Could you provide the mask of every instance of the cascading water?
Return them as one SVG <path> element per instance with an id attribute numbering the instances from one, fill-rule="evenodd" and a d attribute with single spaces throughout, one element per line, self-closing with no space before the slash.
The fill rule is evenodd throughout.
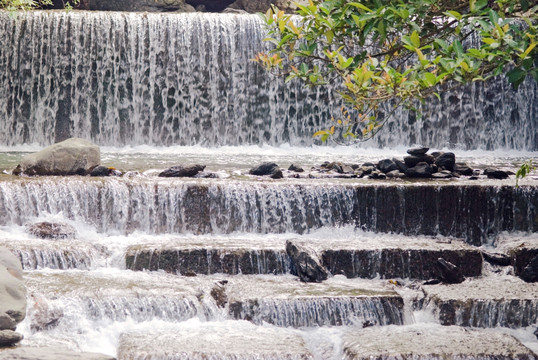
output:
<path id="1" fill-rule="evenodd" d="M 483 273 L 481 247 L 493 248 L 506 231 L 517 235 L 519 248 L 538 243 L 537 188 L 530 179 L 517 189 L 508 181 L 398 182 L 308 177 L 271 180 L 246 175 L 250 167 L 260 162 L 299 163 L 307 169 L 328 160 L 357 164 L 400 155 L 385 149 L 345 149 L 313 146 L 312 132 L 324 127 L 338 105 L 334 88 L 307 90 L 297 83 L 286 84 L 262 71 L 251 59 L 262 49 L 263 29 L 256 15 L 208 14 L 168 14 L 35 11 L 12 16 L 0 11 L 0 147 L 9 149 L 0 155 L 0 170 L 13 170 L 24 152 L 72 136 L 85 137 L 103 146 L 103 164 L 133 171 L 118 178 L 56 177 L 29 178 L 0 174 L 0 245 L 9 247 L 22 261 L 28 293 L 28 316 L 19 329 L 26 337 L 22 346 L 67 346 L 75 350 L 104 352 L 122 359 L 326 359 L 399 358 L 411 351 L 416 359 L 445 358 L 449 355 L 423 354 L 398 341 L 431 332 L 430 341 L 446 340 L 447 348 L 470 341 L 471 347 L 490 335 L 503 345 L 485 354 L 451 353 L 453 359 L 509 359 L 501 352 L 508 347 L 516 359 L 535 359 L 538 343 L 531 335 L 538 311 L 535 286 L 513 282 L 493 272 Z M 478 169 L 489 166 L 513 169 L 514 163 L 538 149 L 537 84 L 527 81 L 516 93 L 500 78 L 485 84 L 475 84 L 423 105 L 423 118 L 402 110 L 368 146 L 395 147 L 419 142 L 438 148 L 527 150 L 522 156 L 459 153 Z M 299 269 L 285 250 L 288 240 L 313 249 L 332 275 L 320 284 L 304 284 L 295 276 Z M 428 288 L 417 282 L 438 277 L 437 258 L 459 263 L 468 279 L 444 298 L 435 295 L 436 285 Z M 65 222 L 77 230 L 74 238 L 42 239 L 28 234 L 28 226 L 41 221 Z M 163 179 L 155 175 L 165 167 L 187 163 L 203 163 L 215 178 Z M 479 276 L 495 281 L 496 294 L 486 301 L 473 289 Z M 368 343 L 386 345 L 398 354 L 379 354 L 356 343 L 363 335 Z M 491 332 L 442 327 L 438 324 L 495 327 Z M 511 301 L 499 300 L 517 289 Z M 503 334 L 510 331 L 525 344 Z"/>
<path id="2" fill-rule="evenodd" d="M 101 145 L 201 145 L 208 146 L 260 144 L 301 146 L 314 144 L 311 134 L 324 127 L 339 106 L 334 96 L 336 89 L 302 89 L 299 83 L 285 84 L 267 73 L 251 60 L 261 50 L 264 31 L 257 15 L 101 13 L 30 12 L 13 17 L 1 12 L 0 50 L 0 90 L 5 96 L 0 97 L 0 144 L 11 145 L 30 143 L 48 144 L 73 136 L 86 137 Z M 529 80 L 516 92 L 501 78 L 486 84 L 475 84 L 461 91 L 444 94 L 441 101 L 433 100 L 426 105 L 421 119 L 406 111 L 399 112 L 370 146 L 392 146 L 422 143 L 438 147 L 533 150 L 538 150 L 537 85 Z"/>

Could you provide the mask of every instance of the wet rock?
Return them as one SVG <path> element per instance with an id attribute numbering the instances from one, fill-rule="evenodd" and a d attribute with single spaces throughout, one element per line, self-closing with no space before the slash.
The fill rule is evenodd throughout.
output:
<path id="1" fill-rule="evenodd" d="M 504 171 L 495 169 L 486 169 L 485 168 L 484 173 L 488 178 L 493 179 L 500 179 L 498 180 L 506 179 L 509 177 L 508 173 Z"/>
<path id="2" fill-rule="evenodd" d="M 413 167 L 410 167 L 405 173 L 406 176 L 412 178 L 431 178 L 434 171 L 430 165 L 426 163 L 420 163 Z"/>
<path id="3" fill-rule="evenodd" d="M 502 266 L 507 266 L 511 265 L 511 258 L 509 255 L 501 253 L 487 252 L 489 251 L 482 250 L 481 252 L 483 256 L 484 260 L 493 265 Z"/>
<path id="4" fill-rule="evenodd" d="M 53 328 L 57 326 L 60 320 L 63 318 L 64 314 L 63 309 L 55 307 L 50 307 L 46 301 L 34 298 L 33 299 L 34 303 L 33 310 L 31 317 L 31 323 L 30 327 L 33 332 L 48 330 Z"/>
<path id="5" fill-rule="evenodd" d="M 514 248 L 508 251 L 508 253 L 511 258 L 511 262 L 514 268 L 514 272 L 516 276 L 521 277 L 525 269 L 538 255 L 538 248 L 531 245 L 531 246 L 522 245 Z"/>
<path id="6" fill-rule="evenodd" d="M 402 178 L 406 175 L 398 170 L 395 170 L 388 172 L 386 175 L 387 178 Z"/>
<path id="7" fill-rule="evenodd" d="M 444 170 L 447 170 L 451 172 L 454 171 L 455 159 L 455 154 L 451 152 L 447 152 L 440 155 L 436 158 L 434 156 L 435 160 L 435 164 L 440 168 Z"/>
<path id="8" fill-rule="evenodd" d="M 459 268 L 450 262 L 447 261 L 442 258 L 439 258 L 436 264 L 439 271 L 440 276 L 441 280 L 445 283 L 452 284 L 457 284 L 463 282 L 465 278 Z"/>
<path id="9" fill-rule="evenodd" d="M 26 317 L 26 290 L 22 278 L 22 267 L 18 259 L 6 248 L 0 246 L 0 330 L 14 330 L 17 324 L 21 322 Z M 11 335 L 7 334 L 5 336 L 11 338 Z"/>
<path id="10" fill-rule="evenodd" d="M 114 357 L 108 356 L 103 354 L 93 353 L 78 352 L 56 346 L 52 347 L 20 347 L 13 349 L 3 351 L 0 356 L 2 360 L 115 360 Z"/>
<path id="11" fill-rule="evenodd" d="M 408 169 L 408 167 L 403 161 L 396 158 L 393 158 L 392 160 L 396 165 L 399 171 L 403 173 Z"/>
<path id="12" fill-rule="evenodd" d="M 293 164 L 292 163 L 288 169 L 290 171 L 296 172 L 300 173 L 305 171 L 304 170 L 302 167 L 297 166 Z"/>
<path id="13" fill-rule="evenodd" d="M 90 176 L 95 177 L 102 177 L 109 176 L 110 170 L 109 168 L 101 165 L 100 165 L 93 168 L 90 173 Z"/>
<path id="14" fill-rule="evenodd" d="M 100 150 L 98 146 L 86 140 L 77 138 L 73 138 L 51 145 L 36 153 L 27 155 L 22 159 L 20 164 L 13 173 L 16 175 L 24 174 L 29 176 L 44 175 L 56 175 L 60 176 L 73 175 L 87 175 L 91 169 L 99 165 L 100 161 Z"/>
<path id="15" fill-rule="evenodd" d="M 385 179 L 388 177 L 384 173 L 378 170 L 375 170 L 370 173 L 368 177 L 371 179 L 377 179 L 375 180 L 381 179 Z"/>
<path id="16" fill-rule="evenodd" d="M 321 264 L 321 262 L 318 256 L 314 250 L 301 245 L 295 244 L 288 240 L 286 243 L 286 251 L 291 260 L 292 265 L 294 268 L 301 281 L 306 282 L 321 282 L 328 278 L 328 271 Z"/>
<path id="17" fill-rule="evenodd" d="M 398 166 L 390 159 L 382 159 L 384 160 L 380 160 L 377 164 L 377 168 L 381 171 L 386 174 L 389 172 L 396 170 L 399 170 Z"/>
<path id="18" fill-rule="evenodd" d="M 251 169 L 250 168 L 249 174 L 259 176 L 270 176 L 277 172 L 278 171 L 280 171 L 280 169 L 276 163 L 267 162 L 255 167 Z"/>
<path id="19" fill-rule="evenodd" d="M 404 157 L 404 161 L 405 165 L 409 168 L 411 168 L 422 162 L 424 162 L 428 164 L 434 164 L 434 157 L 428 154 L 423 154 L 425 155 L 414 155 L 406 156 Z"/>
<path id="20" fill-rule="evenodd" d="M 338 172 L 336 173 L 343 174 L 344 172 L 344 164 L 336 162 L 326 162 L 322 164 L 321 167 L 322 170 L 331 171 Z"/>
<path id="21" fill-rule="evenodd" d="M 281 179 L 283 178 L 283 174 L 281 170 L 279 169 L 275 170 L 270 176 L 270 178 L 275 179 Z"/>
<path id="22" fill-rule="evenodd" d="M 200 172 L 204 170 L 206 166 L 204 165 L 193 165 L 184 167 L 180 165 L 178 166 L 174 166 L 163 171 L 157 176 L 162 177 L 194 177 Z"/>
<path id="23" fill-rule="evenodd" d="M 364 175 L 368 175 L 372 173 L 376 168 L 374 164 L 370 163 L 364 163 L 359 169 L 362 173 Z"/>
<path id="24" fill-rule="evenodd" d="M 18 343 L 23 339 L 23 335 L 11 330 L 0 330 L 0 348 L 5 347 L 12 346 Z"/>
<path id="25" fill-rule="evenodd" d="M 534 332 L 534 334 L 538 340 L 538 327 Z"/>
<path id="26" fill-rule="evenodd" d="M 443 154 L 444 154 L 444 152 L 438 151 L 434 152 L 432 152 L 431 155 L 436 159 Z"/>
<path id="27" fill-rule="evenodd" d="M 227 296 L 225 287 L 226 283 L 221 282 L 216 284 L 215 285 L 211 290 L 210 293 L 211 296 L 215 301 L 218 307 L 222 308 L 226 307 L 225 306 L 228 302 L 228 298 Z"/>
<path id="28" fill-rule="evenodd" d="M 27 227 L 27 231 L 31 234 L 37 237 L 44 239 L 61 239 L 74 238 L 76 234 L 75 228 L 68 224 L 62 223 L 40 222 L 31 225 Z"/>
<path id="29" fill-rule="evenodd" d="M 523 271 L 519 274 L 520 278 L 527 282 L 538 282 L 538 255 L 536 255 L 523 269 Z"/>
<path id="30" fill-rule="evenodd" d="M 432 174 L 432 178 L 439 179 L 445 179 L 452 178 L 453 176 L 451 172 L 447 170 L 443 170 L 439 172 L 437 172 Z"/>
<path id="31" fill-rule="evenodd" d="M 219 178 L 219 176 L 217 173 L 211 172 L 207 172 L 204 171 L 200 172 L 193 177 L 198 178 L 210 178 L 214 179 L 215 178 Z"/>
<path id="32" fill-rule="evenodd" d="M 454 172 L 458 173 L 458 174 L 466 176 L 470 176 L 473 175 L 473 170 L 472 168 L 468 166 L 468 164 L 460 162 L 456 162 L 454 166 Z"/>
<path id="33" fill-rule="evenodd" d="M 426 147 L 418 146 L 420 147 L 416 147 L 408 149 L 407 152 L 408 154 L 418 156 L 423 155 L 427 153 L 429 149 L 430 148 Z"/>

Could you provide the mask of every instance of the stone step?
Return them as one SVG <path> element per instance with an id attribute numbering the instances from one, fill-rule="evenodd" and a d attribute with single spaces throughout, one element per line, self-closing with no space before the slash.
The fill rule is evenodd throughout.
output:
<path id="1" fill-rule="evenodd" d="M 489 328 L 499 326 L 511 328 L 518 328 L 525 327 L 538 323 L 538 283 L 527 283 L 514 276 L 502 275 L 479 278 L 469 279 L 460 284 L 448 285 L 441 284 L 424 286 L 423 289 L 425 297 L 414 303 L 415 308 L 430 311 L 442 325 L 454 325 Z"/>
<path id="2" fill-rule="evenodd" d="M 319 255 L 322 264 L 333 274 L 343 274 L 349 278 L 390 278 L 431 279 L 439 276 L 436 265 L 438 257 L 457 265 L 465 277 L 480 276 L 482 268 L 482 257 L 480 251 L 458 240 L 441 238 L 417 237 L 356 231 L 348 227 L 348 233 L 338 230 L 344 238 L 326 238 L 318 236 L 304 236 L 292 242 L 311 248 Z M 126 254 L 126 268 L 134 270 L 160 270 L 181 275 L 224 273 L 225 274 L 276 274 L 295 273 L 290 259 L 286 254 L 284 238 L 259 237 L 236 239 L 205 237 L 195 239 L 190 238 L 167 240 L 166 243 L 133 245 L 128 248 Z"/>
<path id="3" fill-rule="evenodd" d="M 243 275 L 229 276 L 219 275 L 188 277 L 180 277 L 160 272 L 134 272 L 126 270 L 99 269 L 91 271 L 66 270 L 60 271 L 34 271 L 26 273 L 25 280 L 31 300 L 36 305 L 31 307 L 28 315 L 33 329 L 40 330 L 86 322 L 132 321 L 139 322 L 157 319 L 168 321 L 184 321 L 191 318 L 208 319 L 246 319 L 258 324 L 265 322 L 279 326 L 292 327 L 352 324 L 380 324 L 403 324 L 404 308 L 403 299 L 393 290 L 388 282 L 377 282 L 337 276 L 319 284 L 303 283 L 293 276 L 259 276 Z"/>
<path id="4" fill-rule="evenodd" d="M 538 359 L 537 355 L 515 338 L 504 333 L 480 329 L 472 329 L 453 326 L 441 326 L 433 324 L 417 324 L 405 326 L 396 326 L 374 327 L 346 332 L 343 337 L 343 344 L 345 359 L 354 360 L 386 359 L 441 360 L 451 359 L 482 360 L 486 359 L 505 360 L 517 359 L 522 360 L 533 360 Z"/>
<path id="5" fill-rule="evenodd" d="M 118 360 L 146 359 L 191 360 L 219 359 L 226 360 L 230 359 L 245 360 L 277 360 L 281 359 L 294 360 L 309 360 L 315 358 L 307 347 L 303 338 L 300 333 L 292 329 L 279 328 L 264 326 L 256 326 L 246 321 L 229 321 L 199 323 L 195 321 L 190 321 L 164 329 L 123 333 L 120 338 L 117 356 Z"/>

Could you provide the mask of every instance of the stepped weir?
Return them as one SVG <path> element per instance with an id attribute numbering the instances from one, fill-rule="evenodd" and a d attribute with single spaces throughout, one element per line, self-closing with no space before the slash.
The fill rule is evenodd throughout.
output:
<path id="1" fill-rule="evenodd" d="M 98 352 L 123 360 L 148 359 L 538 359 L 538 283 L 522 281 L 521 274 L 538 251 L 538 183 L 526 177 L 517 188 L 513 176 L 506 180 L 479 179 L 377 180 L 316 172 L 323 160 L 360 165 L 396 155 L 404 147 L 419 143 L 443 150 L 450 149 L 477 171 L 489 167 L 513 170 L 522 159 L 535 158 L 538 150 L 538 85 L 528 80 L 515 92 L 502 78 L 452 91 L 424 104 L 422 118 L 400 110 L 379 135 L 368 143 L 348 148 L 319 145 L 312 137 L 340 105 L 333 88 L 309 89 L 271 77 L 250 60 L 263 48 L 264 29 L 255 14 L 173 14 L 64 11 L 36 11 L 12 15 L 0 11 L 0 222 L 0 247 L 6 247 L 22 261 L 28 301 L 26 318 L 16 329 L 25 336 L 20 348 L 66 347 L 76 352 Z M 99 177 L 15 176 L 11 172 L 26 153 L 71 137 L 83 137 L 101 146 L 102 164 L 121 170 L 122 176 Z M 290 245 L 314 254 L 329 277 L 321 282 L 299 282 L 302 263 L 291 256 Z M 200 178 L 164 178 L 156 175 L 167 167 L 197 163 L 208 165 Z M 30 226 L 44 222 L 67 225 L 74 231 L 50 240 L 29 232 Z M 249 168 L 271 160 L 284 168 L 283 180 L 249 175 Z M 455 285 L 440 281 L 439 258 L 456 266 L 465 280 Z M 307 176 L 285 170 L 292 163 L 305 166 Z"/>

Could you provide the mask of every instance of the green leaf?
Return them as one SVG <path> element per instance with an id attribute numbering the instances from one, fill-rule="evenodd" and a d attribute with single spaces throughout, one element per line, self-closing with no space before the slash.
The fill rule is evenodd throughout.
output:
<path id="1" fill-rule="evenodd" d="M 462 16 L 459 12 L 451 10 L 444 13 L 448 16 L 454 18 L 457 20 L 461 20 Z"/>
<path id="2" fill-rule="evenodd" d="M 416 48 L 420 47 L 420 39 L 419 35 L 417 31 L 415 31 L 410 35 L 410 39 L 412 43 L 412 45 Z"/>
<path id="3" fill-rule="evenodd" d="M 366 11 L 368 12 L 372 12 L 374 11 L 364 5 L 360 3 L 354 2 L 350 2 L 349 5 L 354 6 L 361 9 Z"/>
<path id="4" fill-rule="evenodd" d="M 453 43 L 453 47 L 455 52 L 458 57 L 462 57 L 464 52 L 463 47 L 460 41 L 456 39 Z"/>
<path id="5" fill-rule="evenodd" d="M 445 40 L 441 39 L 435 39 L 434 42 L 439 45 L 442 49 L 447 50 L 449 46 L 447 42 Z"/>
<path id="6" fill-rule="evenodd" d="M 511 70 L 505 75 L 507 76 L 510 83 L 516 88 L 522 83 L 526 76 L 527 72 L 524 70 L 520 68 L 515 68 Z"/>
<path id="7" fill-rule="evenodd" d="M 424 78 L 426 82 L 429 86 L 433 86 L 435 85 L 437 80 L 435 75 L 429 72 L 427 72 L 424 74 Z"/>

